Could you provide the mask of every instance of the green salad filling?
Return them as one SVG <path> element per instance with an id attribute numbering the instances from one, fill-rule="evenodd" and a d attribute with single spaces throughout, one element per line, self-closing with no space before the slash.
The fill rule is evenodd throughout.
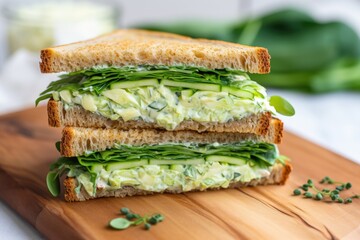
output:
<path id="1" fill-rule="evenodd" d="M 120 119 L 124 121 L 135 120 L 142 120 L 148 122 L 154 122 L 168 130 L 175 129 L 181 121 L 189 120 L 201 122 L 226 122 L 243 118 L 255 114 L 267 111 L 290 116 L 294 114 L 294 110 L 290 104 L 282 98 L 278 97 L 272 101 L 268 99 L 265 88 L 250 79 L 246 73 L 236 70 L 222 69 L 213 70 L 188 66 L 128 66 L 124 67 L 96 67 L 61 75 L 59 80 L 52 82 L 36 101 L 36 105 L 43 100 L 52 98 L 63 103 L 66 110 L 75 106 L 81 106 L 86 110 L 93 112 L 114 120 Z"/>
<path id="2" fill-rule="evenodd" d="M 78 185 L 77 192 L 83 186 L 90 196 L 94 196 L 97 189 L 115 190 L 127 186 L 134 186 L 138 189 L 159 192 L 170 190 L 175 191 L 189 191 L 195 189 L 203 190 L 207 188 L 224 187 L 235 181 L 248 182 L 269 175 L 272 167 L 280 159 L 276 145 L 268 143 L 256 143 L 251 141 L 231 144 L 221 144 L 217 143 L 207 144 L 176 144 L 172 143 L 140 146 L 116 145 L 111 149 L 100 152 L 89 152 L 83 156 L 73 157 L 62 157 L 50 167 L 50 171 L 47 176 L 47 182 L 49 190 L 54 196 L 58 195 L 60 190 L 59 178 L 64 174 L 77 179 Z"/>

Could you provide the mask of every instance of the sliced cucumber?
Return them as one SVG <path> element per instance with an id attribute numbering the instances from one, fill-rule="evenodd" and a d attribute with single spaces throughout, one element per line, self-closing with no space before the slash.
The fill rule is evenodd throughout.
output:
<path id="1" fill-rule="evenodd" d="M 97 173 L 101 172 L 101 171 L 103 168 L 103 164 L 95 164 L 91 166 L 91 171 L 95 173 Z"/>
<path id="2" fill-rule="evenodd" d="M 170 169 L 170 165 L 160 165 L 160 169 Z"/>
<path id="3" fill-rule="evenodd" d="M 242 87 L 242 91 L 243 90 L 253 93 L 255 96 L 259 97 L 264 98 L 264 95 L 258 91 L 259 90 L 254 89 L 254 87 L 250 85 L 244 87 Z"/>
<path id="4" fill-rule="evenodd" d="M 236 75 L 233 75 L 234 81 L 238 81 L 251 80 L 248 74 L 244 72 L 245 73 L 236 73 Z"/>
<path id="5" fill-rule="evenodd" d="M 254 94 L 256 97 L 259 97 L 264 99 L 265 97 L 263 94 L 258 91 L 255 91 Z"/>
<path id="6" fill-rule="evenodd" d="M 67 103 L 71 103 L 72 99 L 72 96 L 69 90 L 61 90 L 59 94 L 62 100 L 63 100 Z"/>
<path id="7" fill-rule="evenodd" d="M 147 165 L 148 164 L 148 160 L 146 159 L 142 160 L 126 161 L 123 162 L 111 163 L 106 166 L 106 170 L 108 171 L 112 171 L 122 169 L 132 168 L 140 166 Z"/>
<path id="8" fill-rule="evenodd" d="M 181 160 L 151 160 L 150 159 L 149 164 L 152 165 L 187 165 L 204 164 L 205 162 L 206 161 L 202 158 L 197 159 Z"/>
<path id="9" fill-rule="evenodd" d="M 148 105 L 148 107 L 159 111 L 163 110 L 167 105 L 168 104 L 164 101 L 162 101 L 158 100 L 160 101 L 155 101 Z"/>
<path id="10" fill-rule="evenodd" d="M 236 96 L 241 98 L 245 98 L 252 99 L 254 96 L 254 94 L 248 91 L 239 89 L 237 88 L 225 86 L 222 86 L 221 92 L 226 92 L 228 93 Z"/>
<path id="11" fill-rule="evenodd" d="M 161 80 L 161 84 L 165 85 L 166 86 L 178 87 L 194 89 L 202 90 L 207 91 L 211 91 L 220 92 L 221 88 L 221 86 L 216 84 L 200 83 L 179 82 L 176 81 L 166 80 Z"/>
<path id="12" fill-rule="evenodd" d="M 192 89 L 188 89 L 186 90 L 182 90 L 181 92 L 181 96 L 187 97 L 191 97 L 193 95 L 194 91 Z"/>
<path id="13" fill-rule="evenodd" d="M 184 171 L 184 165 L 174 164 L 172 165 L 170 165 L 170 169 L 175 171 L 182 172 Z"/>
<path id="14" fill-rule="evenodd" d="M 145 79 L 145 80 L 127 81 L 123 81 L 111 84 L 110 88 L 113 89 L 117 89 L 130 88 L 148 86 L 158 86 L 159 84 L 158 80 L 156 79 Z"/>
<path id="15" fill-rule="evenodd" d="M 251 85 L 244 85 L 246 86 L 242 86 L 241 89 L 242 90 L 250 91 L 251 92 L 255 91 L 254 87 Z"/>
<path id="16" fill-rule="evenodd" d="M 213 162 L 223 162 L 236 165 L 245 165 L 246 163 L 246 161 L 244 159 L 232 157 L 226 156 L 216 155 L 206 156 L 206 161 Z"/>

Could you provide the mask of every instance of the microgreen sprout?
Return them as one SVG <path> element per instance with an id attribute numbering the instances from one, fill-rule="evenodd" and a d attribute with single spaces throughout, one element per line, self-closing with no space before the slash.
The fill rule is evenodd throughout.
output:
<path id="1" fill-rule="evenodd" d="M 129 213 L 129 209 L 124 207 L 120 209 L 120 211 L 121 213 L 127 215 L 125 214 Z"/>
<path id="2" fill-rule="evenodd" d="M 310 198 L 318 201 L 325 200 L 330 200 L 334 202 L 348 204 L 353 202 L 353 199 L 357 199 L 360 198 L 360 195 L 354 195 L 346 198 L 342 198 L 339 194 L 353 187 L 350 182 L 343 182 L 337 181 L 327 176 L 319 181 L 320 184 L 326 184 L 330 185 L 335 184 L 335 189 L 323 188 L 322 190 L 314 185 L 314 181 L 312 179 L 308 179 L 307 182 L 297 188 L 293 191 L 293 195 L 296 196 L 302 195 L 302 190 L 304 198 Z"/>
<path id="3" fill-rule="evenodd" d="M 301 190 L 299 189 L 295 189 L 293 193 L 295 194 L 293 195 L 297 195 L 296 196 L 301 194 Z"/>
<path id="4" fill-rule="evenodd" d="M 151 227 L 151 226 L 163 221 L 164 220 L 164 216 L 160 214 L 154 214 L 150 217 L 146 216 L 142 216 L 138 214 L 132 213 L 130 209 L 124 207 L 120 209 L 120 213 L 126 217 L 120 217 L 112 219 L 109 223 L 109 226 L 115 229 L 120 230 L 126 229 L 131 226 L 136 226 L 141 224 L 144 223 L 144 229 L 148 231 Z"/>
<path id="5" fill-rule="evenodd" d="M 149 230 L 151 228 L 151 224 L 147 223 L 146 222 L 144 226 L 146 230 Z"/>
<path id="6" fill-rule="evenodd" d="M 313 195 L 311 195 L 313 194 L 309 192 L 305 192 L 304 195 L 306 198 L 312 198 Z"/>

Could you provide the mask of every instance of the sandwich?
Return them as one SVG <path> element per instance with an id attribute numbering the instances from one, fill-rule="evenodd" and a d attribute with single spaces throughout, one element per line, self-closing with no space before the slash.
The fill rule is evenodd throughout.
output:
<path id="1" fill-rule="evenodd" d="M 61 192 L 60 179 L 64 178 L 65 201 L 80 201 L 102 197 L 120 197 L 158 193 L 178 193 L 271 184 L 284 184 L 291 170 L 289 160 L 280 154 L 276 145 L 282 141 L 283 122 L 277 118 L 278 114 L 289 115 L 295 114 L 292 106 L 280 96 L 268 97 L 265 88 L 250 79 L 246 72 L 264 74 L 270 72 L 270 56 L 267 49 L 213 40 L 197 39 L 173 34 L 139 30 L 119 30 L 90 40 L 41 50 L 40 70 L 44 73 L 63 73 L 57 81 L 52 82 L 36 101 L 48 100 L 47 108 L 49 126 L 63 128 L 61 141 L 55 144 L 62 156 L 51 165 L 47 178 L 48 189 L 55 197 Z"/>

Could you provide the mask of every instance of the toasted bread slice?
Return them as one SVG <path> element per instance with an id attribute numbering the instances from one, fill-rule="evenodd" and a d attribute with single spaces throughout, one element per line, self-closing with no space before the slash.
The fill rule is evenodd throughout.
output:
<path id="1" fill-rule="evenodd" d="M 246 72 L 263 74 L 270 72 L 270 57 L 267 49 L 259 47 L 254 47 L 220 41 L 201 39 L 195 39 L 179 35 L 167 33 L 142 30 L 127 29 L 129 30 L 120 30 L 85 41 L 54 47 L 43 49 L 41 52 L 41 57 L 40 68 L 42 73 L 66 72 L 70 72 L 92 67 L 97 66 L 156 65 L 187 65 L 201 67 L 205 67 L 211 69 L 221 69 L 228 68 L 241 70 Z"/>
<path id="2" fill-rule="evenodd" d="M 147 195 L 157 193 L 155 192 L 141 190 L 131 186 L 125 186 L 120 189 L 114 190 L 107 190 L 98 188 L 95 196 L 90 196 L 82 186 L 78 194 L 75 189 L 77 188 L 78 184 L 75 178 L 70 177 L 64 180 L 65 194 L 65 200 L 70 202 L 75 201 L 83 201 L 96 198 L 107 197 L 123 197 L 137 195 Z M 291 165 L 287 162 L 285 165 L 278 163 L 273 166 L 271 172 L 269 176 L 258 179 L 251 180 L 250 182 L 231 182 L 228 188 L 239 188 L 249 186 L 266 185 L 275 184 L 279 184 L 283 185 L 287 180 L 292 169 Z M 167 193 L 180 193 L 184 192 L 180 189 L 177 190 L 165 191 Z M 192 189 L 189 191 L 199 191 L 199 189 Z M 205 190 L 215 190 L 217 189 L 212 188 L 211 188 Z"/>
<path id="3" fill-rule="evenodd" d="M 200 133 L 193 131 L 167 131 L 152 129 L 132 129 L 128 130 L 108 129 L 82 128 L 65 127 L 62 132 L 61 149 L 61 155 L 69 157 L 82 155 L 87 151 L 103 151 L 114 146 L 115 143 L 133 145 L 153 144 L 173 142 L 174 143 L 184 143 L 188 142 L 197 143 L 207 143 L 211 142 L 226 143 L 231 143 L 249 140 L 272 143 L 280 143 L 282 135 L 283 125 L 281 121 L 277 119 L 273 119 L 267 135 L 258 135 L 246 133 L 224 133 L 208 132 Z"/>
<path id="4" fill-rule="evenodd" d="M 64 110 L 62 102 L 59 101 L 49 100 L 47 107 L 49 125 L 53 127 L 74 127 L 97 128 L 106 128 L 126 130 L 133 129 L 165 129 L 156 123 L 133 120 L 124 122 L 122 119 L 117 120 L 113 120 L 86 110 L 80 106 L 75 106 Z M 271 114 L 268 112 L 258 114 L 254 114 L 239 120 L 224 123 L 210 122 L 182 121 L 173 131 L 190 130 L 200 132 L 210 131 L 211 132 L 222 132 L 253 133 L 259 135 L 265 135 L 268 131 L 271 119 Z"/>

